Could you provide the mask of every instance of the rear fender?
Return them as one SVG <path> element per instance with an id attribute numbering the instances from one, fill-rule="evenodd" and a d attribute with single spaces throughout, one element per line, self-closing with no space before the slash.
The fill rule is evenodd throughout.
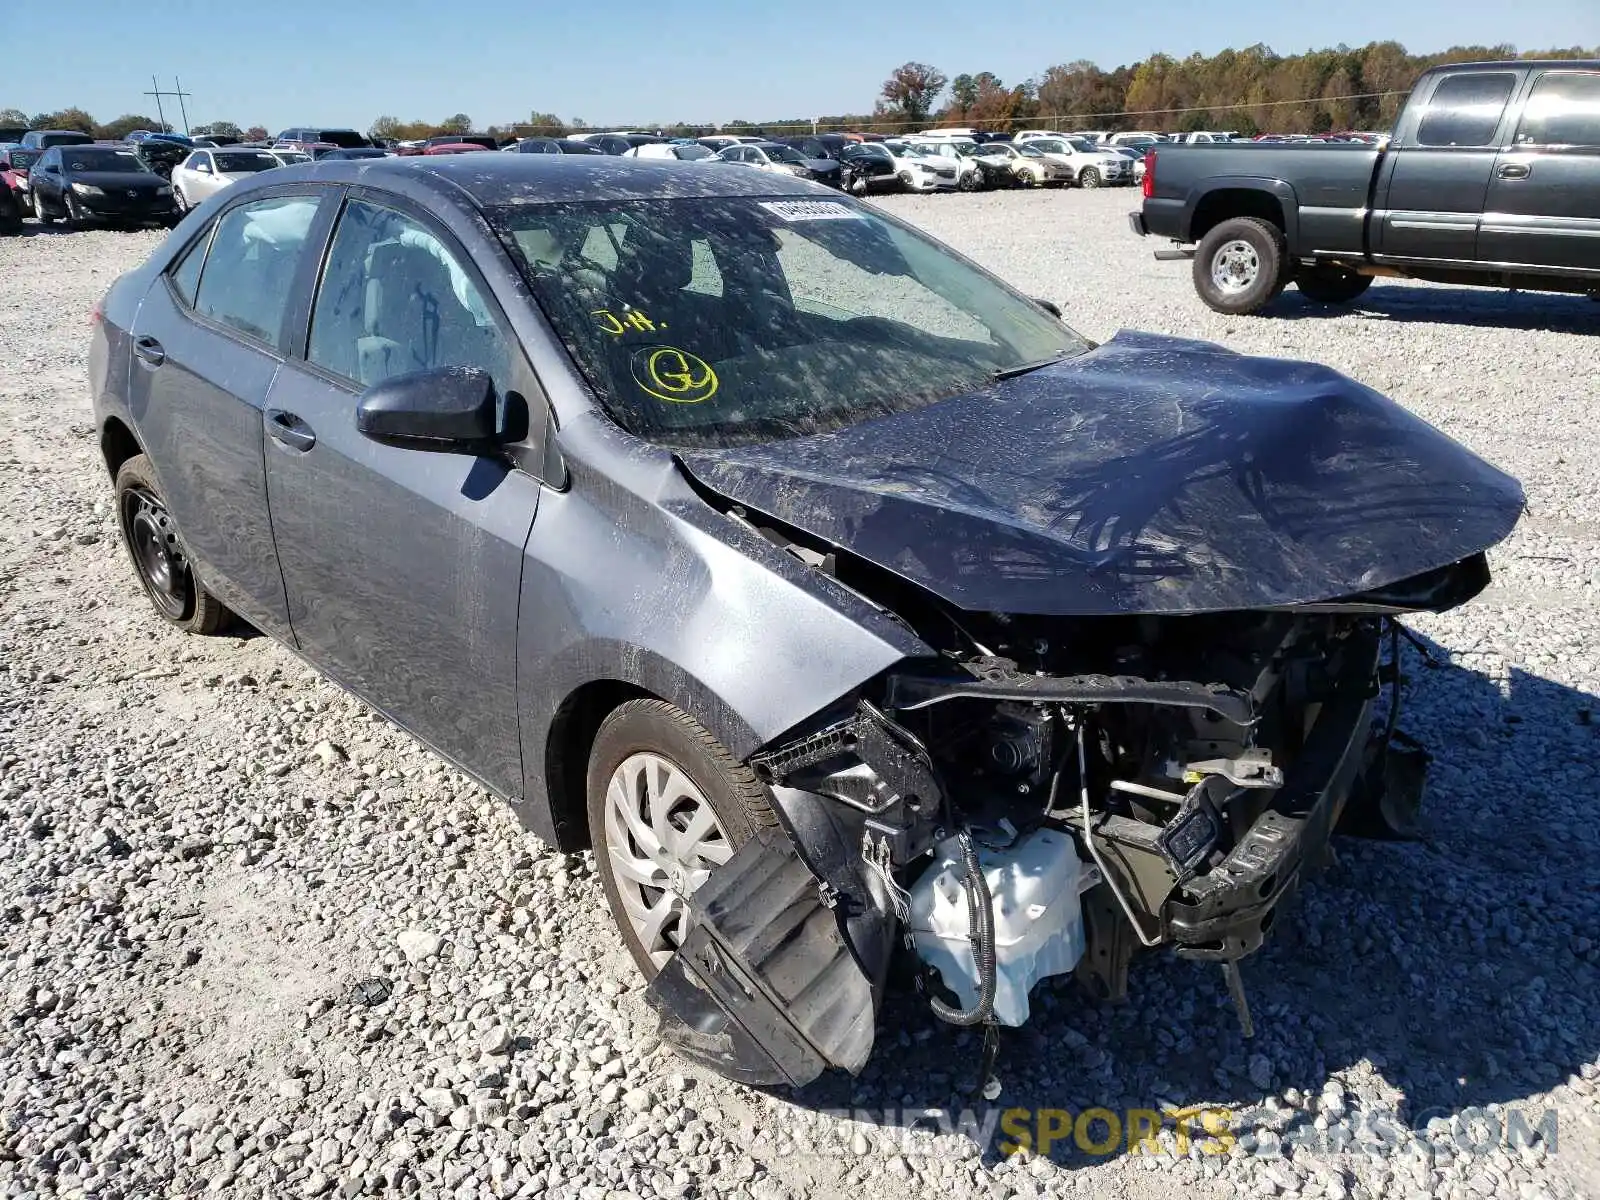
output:
<path id="1" fill-rule="evenodd" d="M 1282 219 L 1274 222 L 1281 224 L 1290 256 L 1297 255 L 1300 240 L 1298 196 L 1292 185 L 1285 180 L 1267 177 L 1235 176 L 1207 177 L 1186 195 L 1182 227 L 1187 241 L 1198 242 L 1210 228 L 1223 219 L 1240 216 L 1261 216 L 1266 214 L 1247 205 L 1239 210 L 1218 193 L 1233 191 L 1254 194 L 1260 197 L 1271 197 Z M 1215 217 L 1213 210 L 1220 201 L 1223 205 L 1222 214 Z"/>

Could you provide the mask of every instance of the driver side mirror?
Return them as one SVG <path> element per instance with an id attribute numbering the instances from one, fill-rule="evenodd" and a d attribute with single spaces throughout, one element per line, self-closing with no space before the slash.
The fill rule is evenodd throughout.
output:
<path id="1" fill-rule="evenodd" d="M 356 412 L 356 427 L 363 436 L 379 443 L 405 449 L 477 455 L 494 452 L 507 440 L 503 433 L 494 385 L 489 375 L 479 368 L 445 367 L 394 376 L 371 387 L 360 398 Z"/>

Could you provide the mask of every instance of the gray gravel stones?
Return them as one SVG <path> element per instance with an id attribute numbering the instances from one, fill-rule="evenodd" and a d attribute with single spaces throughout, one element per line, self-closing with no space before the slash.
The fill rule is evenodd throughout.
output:
<path id="1" fill-rule="evenodd" d="M 96 231 L 0 239 L 0 509 L 0 1077 L 0 1196 L 127 1198 L 144 1195 L 669 1198 L 996 1197 L 1574 1198 L 1600 1195 L 1600 896 L 1594 886 L 1600 687 L 1600 450 L 1591 398 L 1600 393 L 1600 309 L 1582 299 L 1460 291 L 1381 281 L 1348 312 L 1316 309 L 1287 292 L 1270 319 L 1223 319 L 1198 304 L 1182 264 L 1157 264 L 1122 221 L 1135 196 L 1113 191 L 886 198 L 884 207 L 937 233 L 1032 293 L 1063 302 L 1070 322 L 1097 340 L 1125 326 L 1205 338 L 1252 352 L 1321 359 L 1386 392 L 1524 479 L 1532 512 L 1495 558 L 1493 588 L 1465 610 L 1411 622 L 1441 666 L 1408 655 L 1406 726 L 1436 753 L 1423 844 L 1341 843 L 1339 864 L 1306 888 L 1266 949 L 1244 965 L 1259 1037 L 1241 1040 L 1219 972 L 1158 957 L 1135 964 L 1129 1004 L 1101 1007 L 1067 985 L 1040 988 L 1033 1025 L 1004 1039 L 997 1103 L 973 1102 L 979 1043 L 973 1034 L 933 1025 L 916 996 L 892 996 L 861 1079 L 825 1079 L 799 1095 L 747 1091 L 691 1069 L 663 1049 L 590 867 L 526 837 L 502 805 L 265 639 L 178 637 L 150 615 L 120 550 L 83 391 L 89 304 L 158 237 Z M 1153 1153 L 1087 1153 L 1075 1128 L 1085 1109 L 1186 1111 L 1206 1105 L 1233 1110 L 1231 1148 L 1167 1116 Z M 998 1149 L 1024 1128 L 1033 1149 L 1007 1158 Z"/>

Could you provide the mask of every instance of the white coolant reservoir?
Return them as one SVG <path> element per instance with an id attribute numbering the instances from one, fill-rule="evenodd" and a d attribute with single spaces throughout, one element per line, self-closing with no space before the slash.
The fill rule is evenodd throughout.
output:
<path id="1" fill-rule="evenodd" d="M 1085 950 L 1080 894 L 1099 874 L 1079 860 L 1073 840 L 1060 830 L 1041 828 L 1003 849 L 990 849 L 977 840 L 979 860 L 993 900 L 997 971 L 994 1017 L 1001 1024 L 1020 1027 L 1029 1017 L 1029 991 L 1038 979 L 1071 971 Z M 935 968 L 966 1009 L 976 1004 L 979 993 L 977 966 L 971 942 L 964 866 L 959 841 L 952 837 L 936 845 L 936 860 L 911 888 L 909 925 L 919 957 Z"/>

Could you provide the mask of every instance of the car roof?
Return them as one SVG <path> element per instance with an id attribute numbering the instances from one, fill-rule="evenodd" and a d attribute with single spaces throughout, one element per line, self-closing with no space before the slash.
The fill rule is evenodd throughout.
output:
<path id="1" fill-rule="evenodd" d="M 761 172 L 707 172 L 704 167 L 671 159 L 643 159 L 604 155 L 521 155 L 489 153 L 352 160 L 327 160 L 285 168 L 259 187 L 304 180 L 386 187 L 402 193 L 426 192 L 449 205 L 462 208 L 464 199 L 485 207 L 553 202 L 605 201 L 786 195 L 838 195 L 835 190 L 794 177 Z"/>

